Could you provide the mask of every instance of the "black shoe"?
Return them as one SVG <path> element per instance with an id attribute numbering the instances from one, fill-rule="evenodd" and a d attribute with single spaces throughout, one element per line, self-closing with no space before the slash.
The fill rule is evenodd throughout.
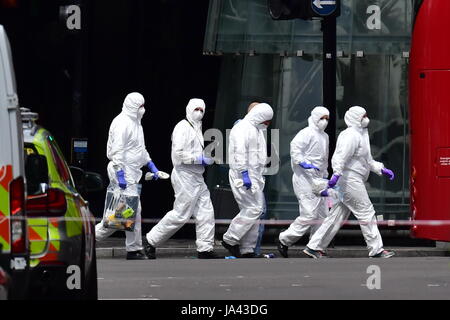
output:
<path id="1" fill-rule="evenodd" d="M 223 259 L 226 257 L 217 255 L 214 251 L 209 251 L 211 252 L 197 252 L 198 255 L 198 259 Z"/>
<path id="2" fill-rule="evenodd" d="M 140 251 L 135 251 L 131 252 L 127 252 L 126 260 L 147 260 L 148 258 Z"/>
<path id="3" fill-rule="evenodd" d="M 395 254 L 395 252 L 387 250 L 383 250 L 383 251 L 375 255 L 370 257 L 371 258 L 390 258 L 394 256 Z"/>
<path id="4" fill-rule="evenodd" d="M 229 244 L 224 241 L 222 241 L 222 246 L 228 250 L 231 254 L 233 256 L 237 258 L 241 257 L 240 251 L 240 247 L 239 245 L 235 245 L 233 246 Z"/>
<path id="5" fill-rule="evenodd" d="M 152 260 L 156 259 L 156 248 L 149 244 L 145 237 L 144 239 L 144 251 L 147 258 Z"/>
<path id="6" fill-rule="evenodd" d="M 265 257 L 261 254 L 251 253 L 245 253 L 247 254 L 243 254 L 242 253 L 241 258 L 263 258 Z"/>
<path id="7" fill-rule="evenodd" d="M 321 251 L 317 250 L 315 250 L 311 249 L 307 247 L 302 252 L 311 258 L 315 259 L 328 258 L 328 256 Z"/>
<path id="8" fill-rule="evenodd" d="M 281 243 L 281 241 L 278 241 L 277 246 L 277 248 L 279 252 L 284 258 L 288 258 L 288 251 L 289 247 Z"/>

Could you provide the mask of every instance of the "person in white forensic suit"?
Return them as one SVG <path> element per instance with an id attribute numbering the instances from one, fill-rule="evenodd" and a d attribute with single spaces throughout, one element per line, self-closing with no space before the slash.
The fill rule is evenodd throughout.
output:
<path id="1" fill-rule="evenodd" d="M 232 256 L 250 258 L 256 257 L 254 250 L 257 242 L 259 227 L 259 218 L 263 212 L 265 203 L 263 190 L 265 183 L 265 179 L 263 175 L 267 160 L 267 145 L 264 132 L 270 124 L 274 114 L 272 109 L 267 103 L 260 103 L 253 107 L 247 115 L 232 128 L 229 138 L 229 159 L 230 163 L 229 178 L 231 188 L 235 199 L 239 207 L 240 211 L 231 222 L 229 228 L 223 236 L 222 245 L 230 252 Z"/>
<path id="2" fill-rule="evenodd" d="M 136 188 L 142 176 L 142 172 L 141 168 L 146 165 L 155 175 L 155 181 L 158 177 L 158 170 L 150 157 L 145 145 L 143 129 L 141 122 L 143 116 L 145 112 L 145 98 L 139 93 L 135 92 L 128 94 L 124 101 L 121 113 L 115 117 L 110 126 L 107 147 L 107 156 L 110 161 L 107 167 L 108 176 L 111 185 L 117 185 L 123 190 L 127 190 L 127 188 Z M 126 240 L 127 260 L 142 260 L 147 259 L 142 252 L 141 221 L 141 203 L 139 202 L 134 231 L 130 232 L 126 231 Z M 112 235 L 116 230 L 105 228 L 103 221 L 96 225 L 96 240 L 101 241 Z"/>
<path id="3" fill-rule="evenodd" d="M 206 166 L 213 164 L 214 160 L 204 155 L 204 140 L 202 130 L 202 120 L 206 110 L 205 102 L 201 99 L 191 99 L 186 108 L 186 118 L 179 122 L 175 127 L 172 134 L 172 151 L 171 155 L 174 168 L 171 175 L 171 180 L 175 195 L 173 210 L 169 211 L 146 235 L 145 253 L 149 259 L 156 259 L 156 249 L 166 242 L 184 225 L 192 218 L 196 221 L 196 242 L 198 259 L 211 259 L 224 258 L 215 254 L 214 249 L 215 217 L 209 191 L 204 181 L 203 174 Z"/>
<path id="4" fill-rule="evenodd" d="M 335 152 L 332 158 L 333 175 L 328 184 L 329 189 L 338 186 L 341 200 L 331 210 L 328 216 L 320 227 L 313 235 L 303 252 L 311 258 L 322 258 L 321 250 L 325 249 L 352 212 L 357 218 L 369 252 L 369 257 L 380 258 L 391 258 L 396 253 L 384 249 L 381 235 L 378 228 L 374 207 L 369 198 L 365 185 L 371 171 L 379 175 L 384 175 L 393 181 L 394 173 L 385 167 L 384 164 L 376 161 L 372 158 L 368 130 L 369 119 L 365 109 L 359 106 L 353 106 L 346 113 L 344 118 L 348 128 L 341 132 L 338 138 Z"/>
<path id="5" fill-rule="evenodd" d="M 300 131 L 291 142 L 291 164 L 293 172 L 292 182 L 294 191 L 299 203 L 299 215 L 287 230 L 279 234 L 278 250 L 283 257 L 288 258 L 288 248 L 298 241 L 309 230 L 311 237 L 319 227 L 319 223 L 327 217 L 329 211 L 325 197 L 321 196 L 320 192 L 327 190 L 328 166 L 329 138 L 325 130 L 328 124 L 330 114 L 328 109 L 319 105 L 312 110 L 311 115 L 308 119 L 308 126 Z"/>
<path id="6" fill-rule="evenodd" d="M 265 224 L 264 223 L 260 223 L 258 231 L 258 235 L 256 245 L 254 249 L 254 252 L 256 256 L 262 256 L 261 249 L 261 245 L 265 228 Z M 265 200 L 263 212 L 260 217 L 260 220 L 266 220 L 267 218 L 267 207 L 266 198 Z M 250 103 L 247 109 L 247 113 L 249 113 L 253 107 L 261 103 L 262 102 L 258 102 L 254 101 L 254 102 Z M 239 119 L 237 120 L 236 120 L 233 126 L 240 122 L 243 119 Z"/>

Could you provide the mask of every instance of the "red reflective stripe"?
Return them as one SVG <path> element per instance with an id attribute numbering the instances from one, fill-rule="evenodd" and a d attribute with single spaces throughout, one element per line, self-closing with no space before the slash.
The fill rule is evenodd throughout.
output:
<path id="1" fill-rule="evenodd" d="M 3 188 L 8 195 L 9 192 L 9 185 L 13 178 L 13 170 L 11 164 L 6 166 L 0 166 L 0 188 Z M 0 236 L 5 242 L 9 244 L 10 240 L 10 221 L 5 217 L 9 217 L 9 212 L 4 212 L 0 211 Z M 1 201 L 9 204 L 10 199 L 8 197 L 0 199 Z M 4 250 L 9 250 L 9 248 L 4 248 Z"/>
<path id="2" fill-rule="evenodd" d="M 32 241 L 36 241 L 45 240 L 31 227 L 28 228 L 29 232 L 29 240 Z"/>
<path id="3" fill-rule="evenodd" d="M 9 184 L 10 182 L 13 178 L 12 166 L 10 165 L 6 166 L 4 166 L 0 168 L 0 186 L 2 186 L 5 190 L 9 190 Z"/>
<path id="4" fill-rule="evenodd" d="M 51 261 L 55 261 L 57 263 L 59 262 L 58 255 L 57 253 L 49 253 L 44 257 L 39 260 L 42 262 L 48 261 L 47 262 Z"/>
<path id="5" fill-rule="evenodd" d="M 10 236 L 9 232 L 10 230 L 10 226 L 9 219 L 0 218 L 4 220 L 0 222 L 0 235 L 7 243 L 9 240 Z"/>
<path id="6" fill-rule="evenodd" d="M 59 223 L 58 218 L 50 218 L 49 221 L 55 228 L 58 228 L 59 227 Z"/>
<path id="7" fill-rule="evenodd" d="M 51 242 L 50 244 L 49 251 L 58 252 L 59 251 Z"/>

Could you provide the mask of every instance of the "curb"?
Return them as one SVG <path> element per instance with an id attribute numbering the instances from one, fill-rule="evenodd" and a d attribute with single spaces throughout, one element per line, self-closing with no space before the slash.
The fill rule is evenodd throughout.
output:
<path id="1" fill-rule="evenodd" d="M 385 248 L 395 251 L 397 257 L 450 257 L 450 250 L 431 247 L 429 248 Z M 197 252 L 195 248 L 157 248 L 157 258 L 197 258 Z M 368 258 L 368 254 L 366 249 L 361 247 L 362 248 L 334 248 L 326 250 L 331 258 Z M 109 248 L 96 248 L 97 259 L 111 259 L 126 258 L 126 251 L 124 247 L 113 247 Z M 295 247 L 290 249 L 289 253 L 289 257 L 296 258 L 310 258 L 305 255 L 302 252 L 303 247 Z M 262 249 L 262 253 L 265 254 L 274 253 L 276 257 L 280 257 L 276 247 L 267 247 Z M 216 247 L 215 251 L 218 255 L 227 256 L 229 255 L 228 251 L 220 247 Z"/>

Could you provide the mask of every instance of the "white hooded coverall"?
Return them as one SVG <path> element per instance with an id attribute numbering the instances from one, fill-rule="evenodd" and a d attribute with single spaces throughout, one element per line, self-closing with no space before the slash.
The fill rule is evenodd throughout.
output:
<path id="1" fill-rule="evenodd" d="M 286 231 L 280 233 L 279 240 L 283 245 L 290 246 L 297 242 L 309 229 L 311 236 L 319 227 L 318 221 L 325 219 L 328 214 L 328 209 L 326 198 L 321 196 L 315 192 L 315 185 L 323 184 L 323 190 L 326 190 L 326 178 L 328 178 L 328 165 L 329 139 L 327 134 L 317 126 L 323 116 L 329 116 L 329 110 L 323 107 L 315 107 L 311 113 L 311 117 L 308 120 L 309 126 L 301 130 L 291 142 L 291 165 L 294 173 L 292 179 L 294 191 L 299 203 L 299 215 Z M 320 169 L 320 171 L 313 169 L 303 169 L 299 164 L 303 162 L 311 164 Z"/>
<path id="2" fill-rule="evenodd" d="M 192 217 L 196 220 L 196 244 L 198 252 L 213 252 L 215 227 L 214 212 L 210 197 L 210 193 L 204 181 L 204 167 L 197 159 L 202 155 L 204 147 L 204 141 L 202 131 L 202 122 L 194 120 L 193 114 L 196 108 L 202 108 L 205 113 L 205 102 L 201 99 L 191 99 L 186 108 L 186 118 L 178 123 L 175 127 L 172 136 L 172 151 L 171 156 L 174 167 L 172 171 L 171 178 L 172 185 L 175 193 L 175 199 L 172 211 L 168 212 L 152 229 L 146 236 L 148 243 L 154 247 L 158 247 L 170 238 Z"/>
<path id="3" fill-rule="evenodd" d="M 383 242 L 377 224 L 374 208 L 370 200 L 366 189 L 365 184 L 371 171 L 379 175 L 384 167 L 382 163 L 373 160 L 371 153 L 369 137 L 367 128 L 362 128 L 361 121 L 366 112 L 364 108 L 356 106 L 349 109 L 346 113 L 344 118 L 348 128 L 340 133 L 338 138 L 335 152 L 332 159 L 332 165 L 334 173 L 341 176 L 337 184 L 341 193 L 342 201 L 337 203 L 331 210 L 329 215 L 307 244 L 307 247 L 314 250 L 322 250 L 327 247 L 342 225 L 348 218 L 351 212 L 353 213 L 358 220 L 369 251 L 369 256 L 373 256 L 383 251 Z"/>
<path id="4" fill-rule="evenodd" d="M 230 163 L 229 178 L 232 191 L 240 210 L 238 214 L 232 221 L 227 231 L 223 236 L 223 240 L 230 245 L 240 245 L 241 254 L 253 253 L 257 242 L 259 226 L 259 218 L 263 211 L 265 202 L 263 190 L 265 183 L 265 179 L 263 175 L 267 160 L 267 146 L 261 122 L 270 121 L 273 117 L 273 110 L 268 104 L 262 103 L 257 105 L 240 121 L 232 128 L 229 138 L 229 159 Z M 252 189 L 247 190 L 245 186 L 237 187 L 238 182 L 242 181 L 242 172 L 247 170 L 252 184 Z"/>
<path id="5" fill-rule="evenodd" d="M 124 171 L 127 188 L 137 184 L 140 181 L 142 174 L 141 168 L 147 164 L 151 159 L 146 149 L 145 145 L 143 129 L 141 123 L 142 116 L 138 112 L 139 108 L 144 105 L 145 101 L 143 96 L 138 93 L 131 93 L 125 99 L 121 113 L 115 117 L 110 126 L 107 147 L 107 156 L 110 161 L 107 168 L 110 183 L 118 186 L 118 180 L 115 172 L 120 170 Z M 140 201 L 136 217 L 135 228 L 133 232 L 126 232 L 126 250 L 130 252 L 142 250 L 141 225 L 141 205 Z M 105 239 L 115 232 L 115 230 L 104 228 L 103 221 L 96 225 L 96 240 L 100 241 Z"/>

